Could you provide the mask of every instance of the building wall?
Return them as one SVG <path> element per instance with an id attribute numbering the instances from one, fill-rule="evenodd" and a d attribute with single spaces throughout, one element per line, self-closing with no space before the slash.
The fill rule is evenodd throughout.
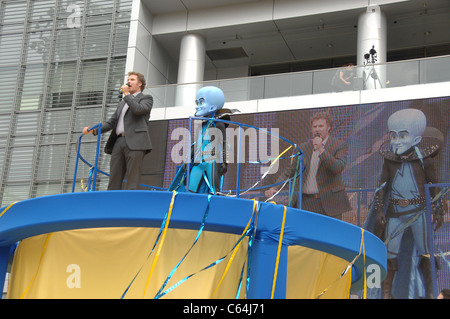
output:
<path id="1" fill-rule="evenodd" d="M 76 143 L 83 127 L 93 125 L 101 121 L 113 111 L 118 100 L 118 90 L 124 78 L 132 4 L 132 0 L 61 0 L 15 1 L 4 0 L 0 2 L 0 75 L 4 82 L 0 97 L 1 101 L 0 108 L 0 205 L 37 196 L 66 192 L 71 190 L 76 154 Z M 86 156 L 95 148 L 95 140 L 86 138 L 82 147 Z M 87 179 L 89 167 L 79 173 Z M 105 165 L 108 158 L 101 156 L 100 162 Z"/>
<path id="2" fill-rule="evenodd" d="M 167 53 L 158 43 L 153 36 L 153 28 L 154 20 L 151 13 L 140 0 L 132 0 L 132 8 L 130 26 L 130 31 L 128 45 L 126 71 L 138 71 L 145 75 L 147 82 L 147 86 L 158 85 L 163 85 L 176 82 L 178 67 L 178 61 L 173 61 Z"/>

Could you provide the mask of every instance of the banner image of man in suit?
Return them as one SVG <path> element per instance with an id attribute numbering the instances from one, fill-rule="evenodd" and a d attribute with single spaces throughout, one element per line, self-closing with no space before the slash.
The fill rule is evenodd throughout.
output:
<path id="1" fill-rule="evenodd" d="M 346 141 L 334 138 L 330 136 L 332 128 L 332 120 L 328 113 L 324 112 L 317 112 L 312 117 L 310 122 L 311 126 L 311 131 L 313 138 L 299 145 L 303 153 L 303 164 L 302 209 L 313 212 L 341 219 L 342 214 L 347 211 L 352 210 L 349 202 L 342 179 L 342 173 L 346 164 L 348 146 Z M 275 188 L 271 188 L 265 192 L 266 197 L 271 197 L 278 190 Z M 282 178 L 289 178 L 294 176 L 294 166 Z"/>

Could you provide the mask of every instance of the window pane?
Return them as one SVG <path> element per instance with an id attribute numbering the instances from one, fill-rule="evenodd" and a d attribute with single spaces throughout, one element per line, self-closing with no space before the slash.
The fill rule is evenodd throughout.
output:
<path id="1" fill-rule="evenodd" d="M 47 145 L 40 148 L 38 168 L 37 180 L 46 180 L 61 179 L 63 176 L 65 159 L 65 155 L 66 145 Z"/>
<path id="2" fill-rule="evenodd" d="M 27 6 L 27 2 L 23 1 L 24 2 L 8 2 L 2 3 L 3 9 L 2 15 L 1 18 L 1 22 L 4 24 L 19 23 L 23 25 L 23 22 L 26 18 Z"/>
<path id="3" fill-rule="evenodd" d="M 63 133 L 67 132 L 70 128 L 70 116 L 71 110 L 62 110 L 60 111 L 46 112 L 42 129 L 44 134 Z"/>
<path id="4" fill-rule="evenodd" d="M 59 182 L 41 182 L 34 186 L 36 195 L 36 197 L 39 197 L 49 195 L 53 195 L 60 194 L 61 188 L 61 183 Z"/>
<path id="5" fill-rule="evenodd" d="M 44 31 L 42 32 L 34 32 L 28 34 L 28 44 L 25 59 L 26 63 L 43 63 L 48 61 L 48 56 L 50 53 L 48 49 L 51 39 L 50 40 L 51 32 L 49 31 Z"/>
<path id="6" fill-rule="evenodd" d="M 57 33 L 55 47 L 55 52 L 54 61 L 60 61 L 75 60 L 79 57 L 80 35 L 80 28 L 73 28 L 71 29 L 67 29 L 59 30 Z"/>
<path id="7" fill-rule="evenodd" d="M 45 66 L 41 64 L 41 65 L 27 65 L 24 71 L 25 74 L 20 107 L 21 110 L 30 110 L 39 108 L 42 100 L 42 96 L 44 87 Z"/>
<path id="8" fill-rule="evenodd" d="M 51 108 L 71 107 L 72 103 L 74 84 L 76 80 L 76 62 L 68 62 L 64 63 L 57 63 L 52 66 L 51 72 L 51 79 L 50 92 L 49 99 L 46 104 Z"/>
<path id="9" fill-rule="evenodd" d="M 107 63 L 106 58 L 101 60 L 97 60 L 87 61 L 83 62 L 82 67 L 82 77 L 81 84 L 80 93 L 77 100 L 77 105 L 83 106 L 92 105 L 101 105 L 103 100 L 103 92 L 105 84 L 106 69 Z"/>
<path id="10" fill-rule="evenodd" d="M 14 65 L 19 64 L 21 54 L 22 42 L 22 38 L 16 34 L 10 35 L 4 35 L 0 36 L 0 65 Z"/>
<path id="11" fill-rule="evenodd" d="M 31 9 L 29 17 L 30 22 L 31 21 L 38 21 L 53 20 L 53 18 L 55 14 L 55 0 L 42 0 L 38 1 L 35 1 L 31 2 Z"/>
<path id="12" fill-rule="evenodd" d="M 99 26 L 86 27 L 86 35 L 84 53 L 85 58 L 103 57 L 108 55 L 109 44 L 111 25 L 103 25 Z"/>
<path id="13" fill-rule="evenodd" d="M 113 56 L 126 55 L 127 53 L 128 42 L 129 30 L 129 23 L 123 23 L 121 24 L 117 24 L 115 28 L 115 35 L 113 41 L 114 41 L 113 48 Z"/>
<path id="14" fill-rule="evenodd" d="M 0 90 L 0 100 L 2 101 L 0 104 L 0 112 L 11 111 L 13 108 L 14 98 L 14 94 L 10 93 L 16 91 L 16 81 L 2 81 L 2 90 Z M 18 70 L 18 66 L 12 66 L 8 67 L 0 67 L 0 79 L 7 79 L 9 78 L 16 79 Z"/>
<path id="15" fill-rule="evenodd" d="M 27 181 L 31 180 L 32 174 L 33 159 L 35 148 L 33 147 L 16 147 L 11 150 L 11 157 L 7 177 L 7 182 L 14 181 Z"/>
<path id="16" fill-rule="evenodd" d="M 102 111 L 101 108 L 82 108 L 84 109 L 79 109 L 76 114 L 75 121 L 75 130 L 77 130 L 81 133 L 82 128 L 86 126 L 92 126 L 101 122 L 102 121 L 101 114 Z"/>
<path id="17" fill-rule="evenodd" d="M 9 114 L 7 115 L 0 115 L 0 147 L 2 146 L 6 146 L 3 144 L 6 143 L 6 137 L 7 137 L 10 125 L 11 116 Z"/>
<path id="18" fill-rule="evenodd" d="M 17 201 L 20 201 L 25 200 L 29 198 L 30 187 L 30 183 L 22 183 L 18 184 L 7 184 L 5 185 L 5 189 L 3 195 L 2 203 L 5 205 L 11 204 Z"/>
<path id="19" fill-rule="evenodd" d="M 21 113 L 17 114 L 16 124 L 15 131 L 15 135 L 34 135 L 38 132 L 39 114 L 40 113 L 34 112 L 32 113 Z"/>

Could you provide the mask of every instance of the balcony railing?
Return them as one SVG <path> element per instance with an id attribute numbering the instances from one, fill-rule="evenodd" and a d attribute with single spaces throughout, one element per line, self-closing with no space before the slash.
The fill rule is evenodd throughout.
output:
<path id="1" fill-rule="evenodd" d="M 160 108 L 178 106 L 177 93 L 190 90 L 194 92 L 200 87 L 208 85 L 217 86 L 223 90 L 228 102 L 244 101 L 262 99 L 328 93 L 340 91 L 333 83 L 333 79 L 343 68 L 329 69 L 251 77 L 228 79 L 195 83 L 156 86 L 146 87 L 145 92 L 152 95 L 154 99 L 154 108 Z M 344 90 L 355 91 L 390 88 L 421 84 L 444 82 L 450 81 L 450 55 L 437 57 L 411 60 L 396 62 L 369 64 L 353 67 L 354 76 L 349 86 Z"/>

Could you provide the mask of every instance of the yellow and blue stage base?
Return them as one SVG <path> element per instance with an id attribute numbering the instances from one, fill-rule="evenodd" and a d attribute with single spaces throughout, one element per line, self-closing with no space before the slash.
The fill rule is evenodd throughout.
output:
<path id="1" fill-rule="evenodd" d="M 380 270 L 380 280 L 384 279 L 386 272 L 386 247 L 376 236 L 353 225 L 321 215 L 272 203 L 262 203 L 251 200 L 200 194 L 159 191 L 98 191 L 47 196 L 22 201 L 0 209 L 0 284 L 2 288 L 9 261 L 13 258 L 7 298 L 262 298 L 348 298 L 351 289 L 357 291 L 364 289 L 367 266 L 376 264 Z"/>

